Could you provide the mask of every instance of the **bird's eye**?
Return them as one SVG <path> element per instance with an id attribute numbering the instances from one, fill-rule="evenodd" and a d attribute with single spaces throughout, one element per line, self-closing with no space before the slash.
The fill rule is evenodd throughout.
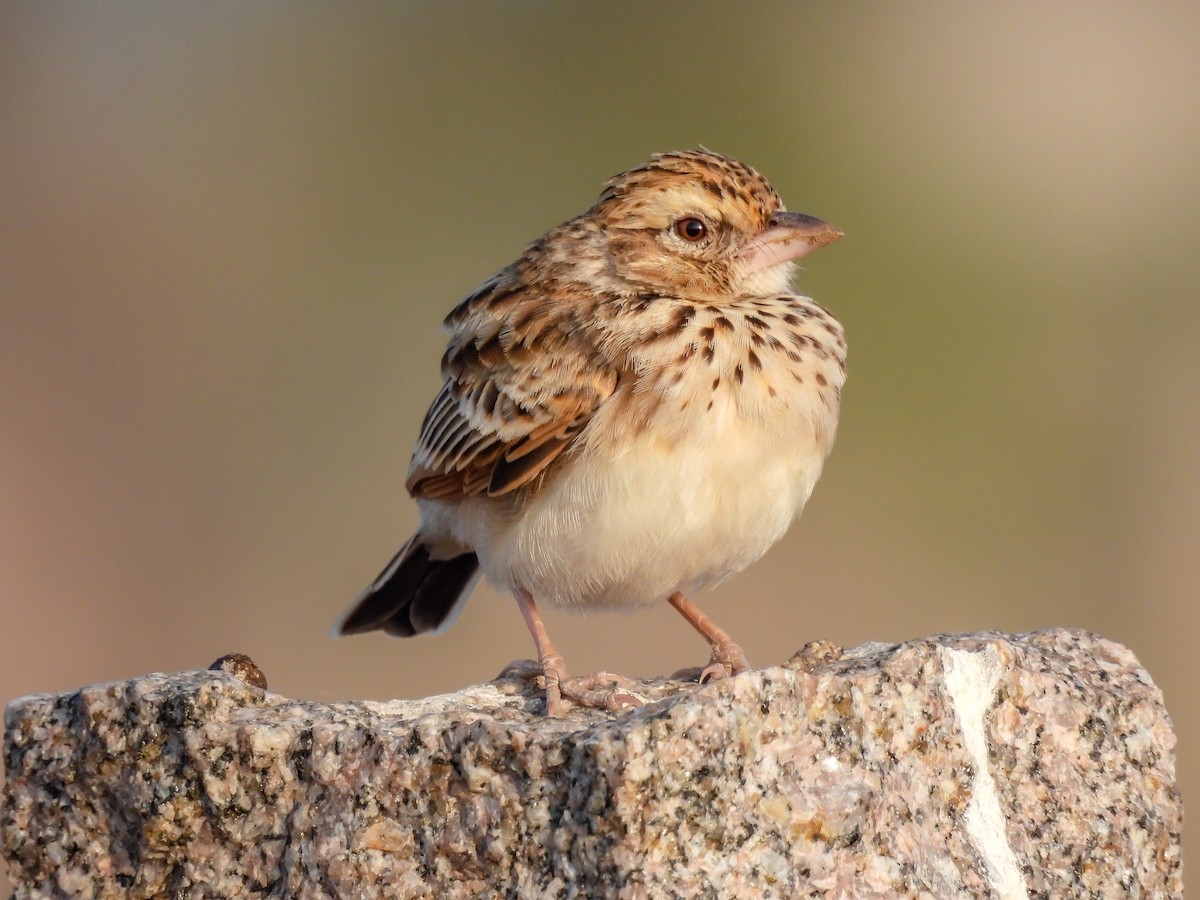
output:
<path id="1" fill-rule="evenodd" d="M 682 219 L 675 223 L 674 228 L 677 235 L 686 241 L 694 243 L 703 239 L 708 234 L 708 229 L 705 223 L 701 219 L 690 217 Z"/>

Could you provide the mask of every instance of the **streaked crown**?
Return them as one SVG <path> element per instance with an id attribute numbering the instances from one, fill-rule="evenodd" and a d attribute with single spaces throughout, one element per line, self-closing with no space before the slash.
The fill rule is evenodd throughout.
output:
<path id="1" fill-rule="evenodd" d="M 621 227 L 662 227 L 670 217 L 689 210 L 725 220 L 747 231 L 756 231 L 765 228 L 772 214 L 785 209 L 782 199 L 762 174 L 740 161 L 707 151 L 676 151 L 656 154 L 646 163 L 609 179 L 592 211 L 597 219 L 607 225 Z"/>

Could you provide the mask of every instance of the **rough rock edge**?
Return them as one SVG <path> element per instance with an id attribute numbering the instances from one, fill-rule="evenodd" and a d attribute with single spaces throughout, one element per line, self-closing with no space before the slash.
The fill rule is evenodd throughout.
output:
<path id="1" fill-rule="evenodd" d="M 665 679 L 637 683 L 650 705 L 618 716 L 582 709 L 554 721 L 540 716 L 540 695 L 530 683 L 512 677 L 424 700 L 320 704 L 292 701 L 252 686 L 257 668 L 242 656 L 230 674 L 190 672 L 18 699 L 6 711 L 5 753 L 9 776 L 0 828 L 20 898 L 88 893 L 109 896 L 334 896 L 371 884 L 396 896 L 664 896 L 671 895 L 824 896 L 833 889 L 855 896 L 1060 896 L 1114 888 L 1156 896 L 1180 896 L 1179 832 L 1182 810 L 1174 783 L 1174 738 L 1158 690 L 1127 649 L 1085 633 L 1053 630 L 1025 635 L 938 636 L 901 645 L 868 644 L 844 654 L 829 645 L 811 645 L 787 663 L 699 689 Z"/>

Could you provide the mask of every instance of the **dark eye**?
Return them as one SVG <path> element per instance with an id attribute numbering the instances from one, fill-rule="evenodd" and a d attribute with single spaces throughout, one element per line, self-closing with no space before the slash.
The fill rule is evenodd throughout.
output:
<path id="1" fill-rule="evenodd" d="M 685 240 L 693 243 L 701 240 L 708 234 L 708 229 L 705 223 L 701 219 L 691 217 L 682 219 L 675 223 L 674 228 L 677 235 Z"/>

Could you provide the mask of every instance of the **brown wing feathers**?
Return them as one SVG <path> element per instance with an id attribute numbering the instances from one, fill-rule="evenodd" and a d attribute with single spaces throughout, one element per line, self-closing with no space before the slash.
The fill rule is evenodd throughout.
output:
<path id="1" fill-rule="evenodd" d="M 512 492 L 536 479 L 567 447 L 617 385 L 616 371 L 601 364 L 564 321 L 571 313 L 562 300 L 521 290 L 516 271 L 506 270 L 461 304 L 446 319 L 454 334 L 442 364 L 446 381 L 426 416 L 406 484 L 411 495 L 423 499 L 446 499 L 484 493 L 494 496 Z M 521 364 L 533 352 L 552 350 L 558 369 L 551 380 L 540 369 Z"/>

